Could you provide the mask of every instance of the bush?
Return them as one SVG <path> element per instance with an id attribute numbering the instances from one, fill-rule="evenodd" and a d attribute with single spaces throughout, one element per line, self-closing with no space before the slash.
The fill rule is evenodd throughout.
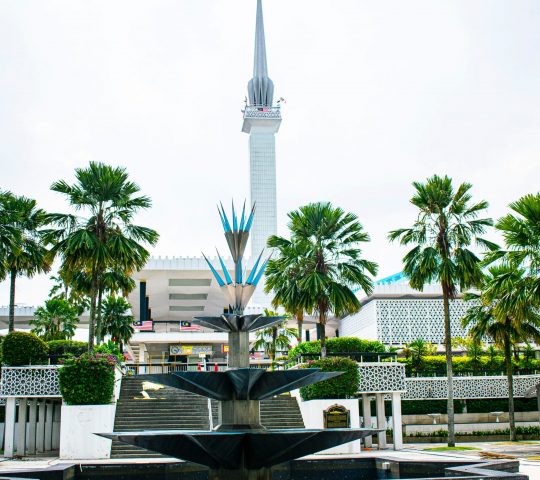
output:
<path id="1" fill-rule="evenodd" d="M 80 405 L 107 404 L 111 403 L 114 391 L 115 375 L 115 363 L 107 356 L 100 354 L 84 354 L 79 357 L 66 360 L 64 366 L 59 372 L 59 378 L 60 390 L 63 398 L 66 403 L 72 405 Z"/>
<path id="2" fill-rule="evenodd" d="M 48 359 L 47 355 L 48 349 L 46 343 L 34 334 L 23 332 L 10 332 L 4 339 L 2 346 L 3 362 L 7 365 L 12 366 L 35 365 L 48 364 Z"/>
<path id="3" fill-rule="evenodd" d="M 100 344 L 94 348 L 94 353 L 100 353 L 104 355 L 109 356 L 111 361 L 113 361 L 118 364 L 125 361 L 124 355 L 117 344 L 110 340 L 106 343 Z"/>
<path id="4" fill-rule="evenodd" d="M 83 342 L 70 340 L 52 340 L 47 343 L 49 350 L 49 355 L 54 356 L 60 357 L 67 356 L 79 356 L 86 352 L 88 348 L 87 342 Z"/>
<path id="5" fill-rule="evenodd" d="M 477 372 L 488 371 L 492 370 L 501 372 L 505 371 L 504 359 L 501 355 L 491 358 L 487 355 L 483 355 L 476 360 L 467 356 L 454 356 L 452 359 L 453 369 L 454 373 L 466 372 L 470 371 Z M 429 374 L 438 373 L 445 375 L 446 371 L 446 360 L 444 355 L 432 355 L 423 357 L 421 365 L 417 368 L 414 367 L 411 359 L 399 358 L 398 361 L 406 365 L 406 371 L 409 376 L 412 373 L 417 374 L 421 374 L 425 373 Z M 527 369 L 540 369 L 540 360 L 534 360 L 530 359 L 527 364 Z M 520 367 L 520 364 L 513 359 L 514 367 L 517 371 Z M 521 361 L 521 369 L 523 365 Z"/>
<path id="6" fill-rule="evenodd" d="M 336 337 L 334 338 L 329 338 L 326 342 L 327 354 L 338 353 L 354 353 L 363 352 L 384 353 L 386 350 L 385 346 L 379 341 L 364 340 L 356 337 Z M 313 340 L 315 341 L 304 342 L 291 349 L 289 352 L 289 358 L 293 359 L 299 355 L 304 354 L 320 354 L 320 340 Z"/>
<path id="7" fill-rule="evenodd" d="M 350 359 L 345 357 L 329 357 L 305 364 L 302 368 L 319 368 L 323 371 L 340 371 L 345 373 L 334 378 L 301 388 L 300 393 L 303 400 L 353 397 L 357 393 L 359 385 L 359 372 L 357 363 Z"/>

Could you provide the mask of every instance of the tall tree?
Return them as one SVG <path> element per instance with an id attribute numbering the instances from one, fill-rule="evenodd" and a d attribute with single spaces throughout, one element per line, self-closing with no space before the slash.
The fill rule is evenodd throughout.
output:
<path id="1" fill-rule="evenodd" d="M 19 236 L 19 229 L 12 222 L 13 214 L 11 211 L 10 206 L 14 197 L 12 193 L 8 191 L 0 191 L 0 258 L 5 258 L 6 254 L 14 247 Z M 5 265 L 4 262 L 0 262 L 0 279 L 3 280 L 6 275 Z"/>
<path id="2" fill-rule="evenodd" d="M 486 200 L 473 204 L 470 192 L 472 185 L 464 182 L 455 191 L 450 177 L 434 175 L 424 183 L 413 182 L 415 192 L 410 202 L 420 211 L 412 227 L 391 231 L 388 238 L 392 241 L 399 240 L 402 245 L 415 245 L 403 258 L 404 266 L 403 271 L 409 279 L 412 288 L 422 291 L 425 285 L 436 282 L 441 285 L 443 298 L 445 346 L 448 384 L 448 446 L 455 446 L 453 391 L 452 386 L 453 373 L 452 366 L 452 340 L 450 318 L 450 300 L 455 299 L 459 291 L 481 283 L 482 275 L 478 257 L 469 247 L 478 245 L 490 249 L 496 249 L 496 245 L 480 237 L 493 222 L 491 218 L 478 218 L 488 207 Z"/>
<path id="3" fill-rule="evenodd" d="M 100 335 L 103 339 L 106 335 L 110 335 L 112 340 L 120 346 L 124 343 L 130 340 L 134 333 L 133 323 L 135 319 L 131 313 L 131 306 L 127 300 L 121 297 L 110 295 L 103 300 L 102 307 L 102 312 L 103 320 Z"/>
<path id="4" fill-rule="evenodd" d="M 37 308 L 34 314 L 35 318 L 29 321 L 32 326 L 32 332 L 41 337 L 46 341 L 55 340 L 69 340 L 74 336 L 77 325 L 79 321 L 77 307 L 71 304 L 66 300 L 62 298 L 50 298 L 45 303 L 45 305 Z"/>
<path id="5" fill-rule="evenodd" d="M 321 356 L 326 357 L 326 337 L 325 330 L 327 319 L 331 313 L 338 317 L 356 312 L 362 307 L 354 291 L 361 288 L 367 295 L 373 291 L 373 281 L 370 275 L 376 275 L 378 268 L 376 263 L 363 258 L 360 244 L 369 241 L 369 235 L 365 232 L 356 215 L 345 211 L 326 202 L 310 203 L 288 214 L 290 220 L 288 225 L 292 239 L 272 238 L 271 243 L 280 244 L 283 248 L 298 252 L 299 257 L 293 260 L 293 266 L 299 268 L 298 287 L 304 297 L 303 304 L 305 310 L 317 312 L 320 331 Z"/>
<path id="6" fill-rule="evenodd" d="M 148 196 L 138 195 L 140 187 L 129 179 L 125 168 L 109 166 L 101 163 L 91 162 L 88 168 L 79 168 L 75 170 L 76 183 L 70 186 L 64 179 L 54 183 L 50 189 L 65 195 L 69 203 L 76 211 L 86 213 L 86 216 L 71 214 L 51 214 L 51 219 L 58 227 L 47 236 L 53 244 L 52 250 L 62 255 L 62 268 L 72 273 L 80 271 L 88 272 L 90 280 L 89 350 L 93 350 L 98 296 L 104 275 L 109 269 L 129 273 L 144 266 L 149 254 L 144 245 L 155 245 L 158 239 L 157 232 L 149 228 L 133 224 L 133 217 L 138 211 L 149 208 L 152 204 Z"/>
<path id="7" fill-rule="evenodd" d="M 43 240 L 43 229 L 47 222 L 47 216 L 44 210 L 38 208 L 35 200 L 22 196 L 7 195 L 2 198 L 6 215 L 5 219 L 10 231 L 16 233 L 11 239 L 10 244 L 5 247 L 3 258 L 3 270 L 8 274 L 10 281 L 9 320 L 9 332 L 14 331 L 14 321 L 16 282 L 17 277 L 22 276 L 32 277 L 36 274 L 48 272 L 52 261 L 52 256 L 45 246 Z"/>
<path id="8" fill-rule="evenodd" d="M 266 293 L 273 293 L 272 305 L 275 308 L 283 307 L 288 314 L 297 321 L 297 333 L 298 342 L 301 343 L 303 339 L 303 326 L 304 312 L 309 308 L 307 295 L 300 287 L 300 282 L 302 274 L 302 262 L 307 252 L 300 250 L 301 245 L 287 241 L 283 241 L 282 237 L 272 236 L 268 240 L 268 247 L 273 248 L 277 253 L 277 257 L 273 258 L 269 261 L 265 271 L 266 280 L 265 285 L 265 289 Z"/>
<path id="9" fill-rule="evenodd" d="M 527 286 L 529 298 L 521 300 L 540 304 L 540 267 L 540 193 L 526 195 L 509 205 L 512 211 L 497 221 L 496 227 L 503 235 L 506 247 L 489 253 L 485 259 L 485 263 L 490 263 L 497 260 L 502 259 L 509 264 L 525 270 L 523 281 Z"/>
<path id="10" fill-rule="evenodd" d="M 271 368 L 274 370 L 276 354 L 279 351 L 286 351 L 289 347 L 292 339 L 296 338 L 296 331 L 293 329 L 286 326 L 285 320 L 283 323 L 275 325 L 265 329 L 258 330 L 256 333 L 256 340 L 253 345 L 253 350 L 263 350 L 269 357 L 272 363 Z M 278 312 L 272 312 L 266 309 L 265 310 L 265 316 L 278 316 Z"/>
<path id="11" fill-rule="evenodd" d="M 469 308 L 462 322 L 464 326 L 469 328 L 469 335 L 479 343 L 484 337 L 490 337 L 496 345 L 503 348 L 508 385 L 510 437 L 510 441 L 516 441 L 516 433 L 513 388 L 513 369 L 512 346 L 517 343 L 531 341 L 540 342 L 540 316 L 536 307 L 532 303 L 521 301 L 528 293 L 523 291 L 524 285 L 525 270 L 506 264 L 489 267 L 489 272 L 486 276 L 480 293 L 468 293 L 464 296 L 466 300 L 476 300 L 475 305 Z"/>

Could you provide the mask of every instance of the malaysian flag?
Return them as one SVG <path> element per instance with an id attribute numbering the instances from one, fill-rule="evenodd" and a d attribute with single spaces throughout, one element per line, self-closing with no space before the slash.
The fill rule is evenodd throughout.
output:
<path id="1" fill-rule="evenodd" d="M 134 325 L 135 329 L 139 331 L 153 331 L 153 321 L 151 320 L 146 320 L 148 321 L 136 322 Z"/>
<path id="2" fill-rule="evenodd" d="M 201 327 L 197 325 L 192 325 L 192 323 L 188 321 L 180 321 L 180 331 L 201 331 Z"/>

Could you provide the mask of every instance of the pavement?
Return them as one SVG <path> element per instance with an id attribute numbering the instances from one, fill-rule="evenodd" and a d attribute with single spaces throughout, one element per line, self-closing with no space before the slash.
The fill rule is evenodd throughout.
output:
<path id="1" fill-rule="evenodd" d="M 457 444 L 461 446 L 474 448 L 478 450 L 448 451 L 431 451 L 427 449 L 445 446 L 441 444 L 406 444 L 404 449 L 399 451 L 369 449 L 355 455 L 347 455 L 347 457 L 371 457 L 380 454 L 410 460 L 432 460 L 442 457 L 449 459 L 473 459 L 483 460 L 482 454 L 489 455 L 494 459 L 498 455 L 502 455 L 520 460 L 520 472 L 528 475 L 531 480 L 540 480 L 540 441 L 524 441 L 522 442 L 490 442 Z M 24 469 L 24 470 L 44 468 L 64 463 L 73 464 L 97 464 L 102 463 L 112 464 L 116 463 L 120 464 L 125 463 L 126 459 L 90 460 L 77 460 L 71 461 L 61 460 L 57 457 L 33 457 L 21 459 L 0 459 L 0 477 L 3 470 Z M 150 463 L 179 462 L 175 459 L 145 458 L 143 459 L 130 459 L 129 462 L 146 464 Z M 309 459 L 337 457 L 344 457 L 340 455 L 312 455 L 304 458 Z"/>

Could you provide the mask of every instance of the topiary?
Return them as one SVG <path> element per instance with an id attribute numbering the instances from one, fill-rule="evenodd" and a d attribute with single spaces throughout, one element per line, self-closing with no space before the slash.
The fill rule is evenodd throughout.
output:
<path id="1" fill-rule="evenodd" d="M 4 339 L 2 345 L 3 363 L 10 366 L 35 365 L 48 364 L 48 349 L 47 344 L 33 333 L 21 332 L 10 332 Z"/>
<path id="2" fill-rule="evenodd" d="M 84 354 L 79 357 L 66 360 L 63 367 L 59 371 L 59 381 L 61 394 L 65 402 L 70 405 L 94 405 L 107 404 L 111 403 L 114 391 L 115 375 L 115 362 L 105 355 L 101 354 Z"/>
<path id="3" fill-rule="evenodd" d="M 54 356 L 67 356 L 71 355 L 75 356 L 79 356 L 86 352 L 88 348 L 87 342 L 76 341 L 70 340 L 52 340 L 47 343 L 49 350 L 49 355 Z"/>
<path id="4" fill-rule="evenodd" d="M 301 367 L 304 368 L 318 368 L 322 371 L 339 371 L 345 373 L 331 379 L 300 388 L 300 394 L 303 400 L 353 397 L 357 393 L 360 379 L 358 365 L 355 361 L 345 357 L 328 357 L 315 361 L 309 362 Z"/>

